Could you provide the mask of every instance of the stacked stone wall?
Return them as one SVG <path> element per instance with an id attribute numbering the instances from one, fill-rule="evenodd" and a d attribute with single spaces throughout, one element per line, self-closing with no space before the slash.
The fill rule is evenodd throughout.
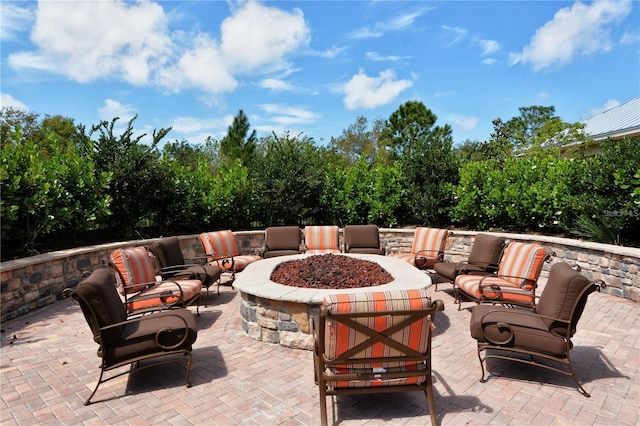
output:
<path id="1" fill-rule="evenodd" d="M 136 240 L 53 252 L 0 263 L 0 283 L 1 287 L 0 304 L 2 321 L 14 318 L 61 299 L 62 291 L 68 287 L 75 288 L 81 279 L 82 274 L 104 266 L 103 262 L 115 248 L 148 244 L 154 240 Z M 640 249 L 584 242 L 577 240 L 540 236 L 493 233 L 511 240 L 535 242 L 551 247 L 554 252 L 551 262 L 543 268 L 543 277 L 547 274 L 552 263 L 563 261 L 580 266 L 583 274 L 591 279 L 602 279 L 606 284 L 605 292 L 640 303 Z M 414 229 L 380 228 L 380 238 L 387 254 L 397 252 L 410 252 L 413 241 Z M 453 231 L 447 241 L 445 260 L 457 262 L 467 260 L 476 232 Z M 264 244 L 264 231 L 240 231 L 234 232 L 239 250 L 243 254 L 259 254 Z M 205 255 L 196 235 L 180 236 L 181 245 L 186 258 L 195 258 Z M 277 332 L 287 334 L 287 319 L 277 319 L 283 329 Z M 268 319 L 271 314 L 262 311 Z"/>

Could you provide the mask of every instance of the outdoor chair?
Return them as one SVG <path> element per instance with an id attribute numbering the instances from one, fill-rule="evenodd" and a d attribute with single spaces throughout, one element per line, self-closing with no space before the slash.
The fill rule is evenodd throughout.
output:
<path id="1" fill-rule="evenodd" d="M 304 229 L 304 241 L 306 253 L 313 254 L 335 253 L 339 253 L 341 252 L 339 244 L 339 230 L 338 226 L 306 226 Z"/>
<path id="2" fill-rule="evenodd" d="M 192 359 L 192 346 L 197 337 L 197 328 L 193 314 L 184 308 L 151 313 L 133 318 L 127 318 L 127 312 L 113 284 L 114 278 L 111 270 L 107 268 L 99 268 L 83 279 L 76 289 L 66 289 L 64 295 L 70 295 L 78 302 L 93 335 L 93 339 L 99 346 L 97 354 L 101 359 L 99 376 L 96 387 L 83 404 L 88 405 L 102 383 L 140 369 L 176 361 L 186 362 L 186 386 L 190 387 L 190 370 Z M 104 379 L 104 373 L 127 365 L 131 368 Z"/>
<path id="3" fill-rule="evenodd" d="M 390 256 L 402 259 L 408 262 L 419 269 L 433 269 L 435 263 L 443 261 L 446 240 L 450 232 L 442 229 L 423 227 L 418 227 L 415 231 L 412 247 L 410 253 L 392 253 Z"/>
<path id="4" fill-rule="evenodd" d="M 379 230 L 376 225 L 345 225 L 343 229 L 344 249 L 344 253 L 369 254 L 385 255 L 385 251 L 384 247 L 380 245 Z"/>
<path id="5" fill-rule="evenodd" d="M 107 265 L 115 271 L 117 277 L 111 285 L 117 285 L 124 299 L 124 303 L 129 314 L 137 314 L 176 307 L 186 307 L 198 302 L 202 288 L 202 284 L 193 273 L 187 271 L 183 274 L 166 280 L 156 276 L 156 269 L 146 247 L 140 246 L 132 248 L 122 248 L 114 250 L 111 254 Z"/>
<path id="6" fill-rule="evenodd" d="M 579 391 L 586 397 L 590 396 L 582 386 L 575 375 L 570 355 L 573 345 L 571 339 L 576 331 L 577 324 L 583 312 L 589 294 L 600 289 L 605 284 L 601 281 L 591 281 L 575 270 L 568 263 L 556 263 L 551 268 L 547 283 L 533 312 L 525 310 L 491 305 L 480 305 L 473 307 L 470 324 L 471 336 L 477 340 L 477 348 L 482 374 L 480 381 L 486 383 L 484 362 L 489 358 L 509 360 L 541 367 L 571 377 L 576 384 Z M 541 362 L 543 360 L 552 361 L 560 364 L 563 368 Z"/>
<path id="7" fill-rule="evenodd" d="M 445 261 L 435 263 L 434 267 L 435 273 L 432 278 L 435 285 L 436 292 L 438 283 L 453 283 L 458 275 L 464 274 L 481 275 L 494 274 L 497 272 L 500 260 L 504 251 L 505 243 L 505 238 L 482 233 L 478 233 L 475 237 L 467 260 L 463 262 L 451 262 Z"/>
<path id="8" fill-rule="evenodd" d="M 157 271 L 163 280 L 171 279 L 177 277 L 184 276 L 185 274 L 192 275 L 196 278 L 201 281 L 202 285 L 206 290 L 205 303 L 205 307 L 208 299 L 209 289 L 213 284 L 217 284 L 217 294 L 220 293 L 221 268 L 216 265 L 196 263 L 196 258 L 187 262 L 184 258 L 178 237 L 173 236 L 162 238 L 151 243 L 148 248 L 154 256 L 157 263 L 158 270 Z M 203 257 L 201 261 L 207 258 Z"/>
<path id="9" fill-rule="evenodd" d="M 454 282 L 455 297 L 460 310 L 462 301 L 460 296 L 478 303 L 487 302 L 522 306 L 534 308 L 536 303 L 536 292 L 537 284 L 544 262 L 548 260 L 552 253 L 549 249 L 537 244 L 518 242 L 511 242 L 506 248 L 496 274 L 488 275 L 458 275 Z"/>
<path id="10" fill-rule="evenodd" d="M 235 274 L 245 269 L 251 263 L 261 259 L 260 255 L 240 255 L 240 253 L 234 236 L 231 230 L 218 231 L 201 233 L 198 238 L 203 248 L 208 263 L 218 265 L 223 271 L 231 274 L 231 281 L 235 281 Z"/>
<path id="11" fill-rule="evenodd" d="M 432 425 L 438 424 L 433 393 L 431 362 L 431 341 L 435 312 L 445 309 L 441 300 L 432 301 L 425 289 L 329 295 L 323 301 L 317 323 L 313 320 L 315 382 L 319 388 L 321 424 L 327 425 L 326 397 L 338 395 L 422 391 L 426 394 Z"/>
<path id="12" fill-rule="evenodd" d="M 302 232 L 299 226 L 276 226 L 266 228 L 265 233 L 265 241 L 262 253 L 262 258 L 270 258 L 280 256 L 294 255 L 302 253 L 301 247 L 302 241 Z"/>

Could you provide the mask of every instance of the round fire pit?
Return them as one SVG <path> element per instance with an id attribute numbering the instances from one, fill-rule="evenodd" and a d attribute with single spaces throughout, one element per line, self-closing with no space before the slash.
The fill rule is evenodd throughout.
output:
<path id="1" fill-rule="evenodd" d="M 424 288 L 431 286 L 430 277 L 405 261 L 391 257 L 375 255 L 337 254 L 330 256 L 346 256 L 376 263 L 394 279 L 383 285 L 341 289 L 321 289 L 290 286 L 276 283 L 270 280 L 273 271 L 281 263 L 299 259 L 305 259 L 313 255 L 302 254 L 263 259 L 249 265 L 245 270 L 238 274 L 233 285 L 242 295 L 241 311 L 243 331 L 254 339 L 294 348 L 313 350 L 310 319 L 318 316 L 320 306 L 326 295 L 336 293 L 349 293 Z"/>

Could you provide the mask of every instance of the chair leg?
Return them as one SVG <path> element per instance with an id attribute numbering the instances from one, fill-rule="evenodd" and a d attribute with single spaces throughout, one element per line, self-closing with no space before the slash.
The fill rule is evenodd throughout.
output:
<path id="1" fill-rule="evenodd" d="M 481 355 L 481 351 L 484 349 L 481 349 L 478 345 L 478 348 L 477 353 L 481 368 L 482 375 L 479 381 L 482 383 L 484 383 L 487 381 L 485 377 L 485 371 L 483 359 Z"/>
<path id="2" fill-rule="evenodd" d="M 572 365 L 569 352 L 567 352 L 567 362 L 569 371 L 572 378 L 576 384 L 579 392 L 589 399 L 590 395 L 582 386 L 575 374 Z"/>
<path id="3" fill-rule="evenodd" d="M 322 380 L 319 386 L 320 406 L 321 426 L 327 426 L 327 416 L 326 395 L 326 390 L 324 386 L 324 382 Z"/>
<path id="4" fill-rule="evenodd" d="M 439 426 L 437 415 L 434 398 L 433 389 L 433 385 L 431 375 L 430 373 L 427 378 L 427 386 L 425 391 L 426 393 L 432 426 Z"/>
<path id="5" fill-rule="evenodd" d="M 90 401 L 92 398 L 96 393 L 98 389 L 98 388 L 102 382 L 102 379 L 104 374 L 104 370 L 103 366 L 99 367 L 101 368 L 100 375 L 96 385 L 93 391 L 88 398 L 84 401 L 84 405 L 86 406 L 90 404 Z"/>
<path id="6" fill-rule="evenodd" d="M 186 364 L 186 387 L 188 388 L 192 386 L 191 382 L 190 381 L 190 370 L 192 362 L 192 355 L 190 350 L 187 355 L 188 358 Z"/>

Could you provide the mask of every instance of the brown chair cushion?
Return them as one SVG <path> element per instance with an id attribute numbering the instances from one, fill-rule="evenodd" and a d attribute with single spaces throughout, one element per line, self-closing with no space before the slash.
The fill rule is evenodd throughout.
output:
<path id="1" fill-rule="evenodd" d="M 266 251 L 276 251 L 283 250 L 300 252 L 301 238 L 301 229 L 297 226 L 277 226 L 275 227 L 268 227 L 265 231 L 265 245 Z"/>
<path id="2" fill-rule="evenodd" d="M 345 247 L 351 252 L 356 252 L 351 250 L 355 248 L 376 249 L 380 249 L 379 232 L 377 225 L 345 225 L 343 231 Z"/>
<path id="3" fill-rule="evenodd" d="M 467 261 L 469 264 L 488 265 L 497 265 L 489 272 L 495 272 L 500 261 L 505 245 L 505 238 L 480 233 L 476 235 L 469 257 Z"/>
<path id="4" fill-rule="evenodd" d="M 565 343 L 561 336 L 550 333 L 547 328 L 547 324 L 539 316 L 529 315 L 524 310 L 491 305 L 478 305 L 473 307 L 470 323 L 471 336 L 475 339 L 482 342 L 489 342 L 501 346 L 522 348 L 558 356 L 565 356 Z M 508 324 L 508 327 L 503 327 L 498 324 Z"/>
<path id="5" fill-rule="evenodd" d="M 583 292 L 591 284 L 590 280 L 575 270 L 568 263 L 555 263 L 551 268 L 546 285 L 541 295 L 536 308 L 536 312 L 541 315 L 561 319 L 567 321 L 572 320 L 573 324 L 576 324 L 582 314 L 588 295 L 597 288 L 594 285 L 591 291 Z M 547 326 L 552 330 L 563 335 L 567 333 L 567 324 L 546 319 Z M 573 318 L 571 318 L 573 307 L 577 304 L 576 308 L 573 312 Z M 571 331 L 571 336 L 575 333 L 575 329 Z"/>
<path id="6" fill-rule="evenodd" d="M 301 254 L 301 250 L 272 250 L 265 252 L 263 256 L 265 259 L 275 257 L 292 255 Z"/>
<path id="7" fill-rule="evenodd" d="M 172 347 L 171 350 L 190 348 L 197 338 L 197 326 L 193 314 L 185 309 L 171 309 L 173 310 L 152 313 L 130 322 L 124 326 L 120 341 L 103 349 L 103 359 L 107 367 L 118 362 L 130 360 L 135 357 L 164 351 L 156 342 L 156 335 L 160 345 Z M 178 345 L 181 339 L 185 336 L 185 332 L 188 333 L 185 341 Z M 160 333 L 159 330 L 167 330 Z"/>
<path id="8" fill-rule="evenodd" d="M 100 344 L 100 328 L 112 324 L 125 321 L 127 317 L 126 309 L 116 289 L 113 273 L 107 268 L 99 268 L 94 271 L 85 279 L 79 284 L 76 290 L 77 295 L 82 296 L 78 299 L 85 318 L 89 324 L 94 336 L 94 341 Z M 104 345 L 110 345 L 120 340 L 123 331 L 123 327 L 115 327 L 103 333 Z M 94 318 L 94 313 L 97 320 L 97 324 Z"/>
<path id="9" fill-rule="evenodd" d="M 162 267 L 181 265 L 185 264 L 185 259 L 184 259 L 178 237 L 174 236 L 163 238 L 152 243 L 151 247 L 158 256 Z"/>

